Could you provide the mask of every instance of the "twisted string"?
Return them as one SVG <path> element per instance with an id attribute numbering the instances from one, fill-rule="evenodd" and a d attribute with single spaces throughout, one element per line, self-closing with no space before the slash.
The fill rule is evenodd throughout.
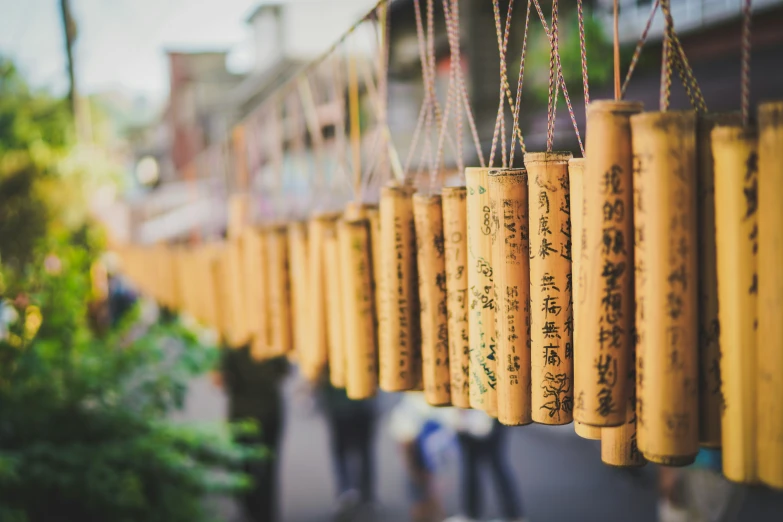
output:
<path id="1" fill-rule="evenodd" d="M 558 94 L 556 88 L 556 78 L 557 62 L 556 57 L 558 53 L 558 4 L 557 0 L 553 0 L 552 5 L 552 19 L 550 35 L 550 59 L 549 82 L 548 116 L 547 127 L 547 151 L 551 152 L 553 144 L 556 113 L 556 107 Z"/>
<path id="2" fill-rule="evenodd" d="M 557 64 L 557 69 L 558 81 L 556 86 L 555 97 L 557 97 L 557 88 L 558 86 L 562 87 L 568 110 L 581 151 L 584 152 L 583 145 L 573 109 L 570 100 L 568 93 L 567 86 L 564 79 L 560 57 L 558 52 L 555 56 Z M 540 5 L 539 0 L 533 0 L 535 6 L 547 37 L 550 39 L 550 46 L 551 44 L 551 36 L 549 28 Z"/>
<path id="3" fill-rule="evenodd" d="M 519 123 L 519 115 L 521 103 L 524 73 L 525 69 L 525 61 L 529 29 L 529 25 L 531 5 L 531 0 L 528 0 L 525 19 L 525 24 L 520 62 L 515 104 L 513 108 L 513 130 L 510 154 L 509 159 L 509 164 L 513 167 L 517 138 L 519 142 L 522 155 L 526 154 L 526 148 Z"/>
<path id="4" fill-rule="evenodd" d="M 660 0 L 655 0 L 649 16 L 642 34 L 637 43 L 630 65 L 621 89 L 621 100 L 625 95 L 626 91 L 631 78 L 636 67 L 653 21 L 660 4 Z"/>
<path id="5" fill-rule="evenodd" d="M 585 111 L 587 111 L 590 98 L 589 93 L 588 70 L 587 65 L 586 42 L 583 9 L 583 0 L 577 0 L 577 6 L 578 26 L 580 46 L 580 54 L 582 74 L 583 84 L 583 90 L 585 106 Z"/>
<path id="6" fill-rule="evenodd" d="M 676 66 L 691 105 L 699 112 L 706 112 L 707 108 L 700 88 L 687 59 L 684 49 L 674 28 L 674 24 L 670 6 L 670 0 L 661 0 L 661 9 L 664 15 L 665 27 L 664 52 L 665 66 L 665 78 L 662 77 L 661 110 L 668 110 L 671 86 L 671 71 L 672 63 Z"/>
<path id="7" fill-rule="evenodd" d="M 502 24 L 498 0 L 493 0 L 493 8 L 499 52 L 500 64 L 500 72 L 499 105 L 493 135 L 489 164 L 491 167 L 494 163 L 494 157 L 497 145 L 499 135 L 501 139 L 501 160 L 503 168 L 507 167 L 505 124 L 505 120 L 503 110 L 506 95 L 509 95 L 509 103 L 513 105 L 510 89 L 507 78 L 506 53 L 510 29 L 513 6 L 513 0 L 509 0 L 509 5 L 505 23 L 505 31 L 502 30 Z"/>
<path id="8" fill-rule="evenodd" d="M 470 104 L 461 63 L 461 45 L 458 31 L 455 38 L 459 66 L 458 73 L 458 87 L 468 122 L 469 126 L 481 167 L 485 167 L 486 165 L 475 121 Z M 459 0 L 452 0 L 452 13 L 455 30 L 459 29 L 460 25 L 459 10 Z"/>
<path id="9" fill-rule="evenodd" d="M 438 172 L 443 173 L 443 148 L 448 131 L 447 127 L 452 107 L 456 102 L 457 90 L 457 65 L 454 52 L 450 52 L 450 67 L 449 84 L 446 105 L 442 122 L 439 133 L 436 157 L 436 172 L 431 172 L 431 192 L 434 192 L 442 182 L 442 176 L 438 176 Z M 450 48 L 453 49 L 453 32 L 452 23 L 448 0 L 443 0 L 443 6 L 447 32 Z M 461 156 L 461 144 L 459 144 L 457 154 Z M 458 132 L 457 139 L 461 143 L 461 132 Z"/>
<path id="10" fill-rule="evenodd" d="M 747 126 L 749 121 L 750 75 L 751 30 L 752 6 L 751 0 L 744 0 L 743 9 L 742 45 L 741 68 L 741 110 L 743 125 Z"/>
<path id="11" fill-rule="evenodd" d="M 456 158 L 457 168 L 460 173 L 464 171 L 463 134 L 463 113 L 460 109 L 461 101 L 460 79 L 462 72 L 458 22 L 457 18 L 458 14 L 458 0 L 451 0 L 451 6 L 448 0 L 443 0 L 443 5 L 449 42 L 453 80 L 454 95 L 456 128 L 456 139 L 457 145 Z M 450 90 L 453 84 L 450 83 Z"/>

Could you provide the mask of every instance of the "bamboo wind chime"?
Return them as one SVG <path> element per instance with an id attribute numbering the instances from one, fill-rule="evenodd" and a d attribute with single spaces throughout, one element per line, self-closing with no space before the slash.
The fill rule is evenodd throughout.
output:
<path id="1" fill-rule="evenodd" d="M 670 0 L 655 0 L 622 85 L 619 74 L 618 12 L 615 5 L 614 99 L 589 101 L 583 2 L 576 2 L 586 120 L 589 124 L 584 149 L 560 62 L 558 0 L 546 17 L 538 0 L 527 0 L 516 93 L 509 84 L 506 62 L 514 0 L 503 17 L 498 0 L 492 2 L 500 65 L 499 104 L 489 159 L 485 162 L 470 107 L 461 59 L 459 0 L 441 0 L 449 52 L 448 92 L 440 101 L 436 90 L 436 0 L 413 0 L 424 96 L 405 164 L 399 162 L 386 117 L 389 17 L 383 0 L 366 19 L 374 23 L 379 67 L 374 74 L 366 57 L 342 48 L 321 67 L 295 79 L 298 96 L 274 95 L 275 107 L 263 107 L 231 133 L 235 187 L 230 197 L 226 240 L 189 247 L 131 247 L 120 252 L 127 272 L 145 292 L 167 307 L 183 309 L 218 332 L 225 345 L 236 348 L 248 345 L 255 361 L 286 355 L 298 363 L 306 379 L 315 384 L 325 377 L 352 400 L 370 399 L 379 388 L 389 392 L 420 391 L 430 405 L 480 409 L 506 425 L 573 423 L 578 436 L 601 441 L 601 460 L 609 466 L 632 467 L 651 462 L 671 466 L 690 465 L 701 448 L 721 448 L 724 475 L 733 482 L 783 487 L 783 328 L 783 232 L 783 211 L 776 198 L 783 188 L 783 101 L 762 104 L 752 122 L 749 103 L 750 1 L 743 2 L 741 113 L 712 114 L 708 110 L 673 23 Z M 530 17 L 539 18 L 550 47 L 546 150 L 527 151 L 520 122 Z M 659 112 L 644 112 L 642 104 L 623 98 L 652 22 L 660 9 L 664 23 Z M 308 178 L 309 206 L 306 215 L 282 208 L 284 152 L 304 154 L 308 134 L 317 163 Z M 582 157 L 554 149 L 557 105 L 563 93 Z M 669 110 L 673 70 L 677 71 L 693 110 Z M 255 205 L 251 177 L 270 165 L 266 206 Z M 466 115 L 478 163 L 464 169 L 463 126 Z M 227 164 L 222 145 L 206 155 L 218 170 Z M 447 178 L 446 158 L 454 160 L 459 174 L 455 183 Z M 262 139 L 264 157 L 249 161 L 255 141 Z M 311 89 L 311 85 L 329 84 L 328 95 Z M 343 184 L 352 186 L 351 197 L 342 197 Z M 143 269 L 145 260 L 153 260 L 154 270 Z"/>

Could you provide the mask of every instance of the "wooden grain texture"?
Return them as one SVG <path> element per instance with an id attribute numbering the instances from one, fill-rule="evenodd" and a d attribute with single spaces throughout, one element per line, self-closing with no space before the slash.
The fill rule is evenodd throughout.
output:
<path id="1" fill-rule="evenodd" d="M 630 117 L 642 111 L 642 105 L 636 102 L 599 100 L 589 104 L 584 178 L 582 184 L 582 223 L 579 235 L 578 289 L 575 307 L 576 318 L 575 335 L 574 389 L 575 403 L 574 418 L 583 423 L 600 427 L 619 426 L 627 422 L 626 406 L 631 384 L 626 378 L 634 345 L 633 213 L 632 152 Z"/>
<path id="2" fill-rule="evenodd" d="M 698 176 L 697 180 L 699 277 L 699 415 L 699 439 L 701 447 L 718 448 L 721 444 L 721 425 L 722 405 L 720 361 L 720 325 L 718 315 L 718 288 L 715 219 L 715 177 L 711 133 L 713 128 L 718 125 L 739 125 L 741 121 L 740 113 L 709 113 L 698 116 L 697 127 L 697 148 Z"/>
<path id="3" fill-rule="evenodd" d="M 338 235 L 342 293 L 342 312 L 343 316 L 345 352 L 345 389 L 349 398 L 355 400 L 368 398 L 375 395 L 377 388 L 377 340 L 375 326 L 374 299 L 372 288 L 372 267 L 371 263 L 369 221 L 366 217 L 356 219 L 344 219 L 338 222 Z"/>
<path id="4" fill-rule="evenodd" d="M 345 327 L 343 317 L 343 287 L 339 245 L 337 227 L 339 221 L 325 223 L 324 234 L 324 260 L 326 303 L 326 311 L 328 342 L 329 378 L 332 386 L 341 389 L 345 387 Z"/>
<path id="5" fill-rule="evenodd" d="M 712 149 L 715 161 L 715 219 L 720 336 L 720 369 L 723 397 L 722 420 L 722 460 L 724 476 L 732 481 L 752 484 L 758 480 L 756 469 L 756 433 L 757 429 L 756 398 L 758 297 L 757 270 L 758 233 L 757 199 L 758 177 L 758 140 L 755 128 L 746 128 L 739 125 L 717 127 L 712 132 Z"/>
<path id="6" fill-rule="evenodd" d="M 780 196 L 783 192 L 783 100 L 761 104 L 758 111 L 759 131 L 758 215 L 759 231 L 758 274 L 759 278 L 758 373 L 757 389 L 758 425 L 758 470 L 760 479 L 769 486 L 783 490 L 783 403 L 780 399 L 783 395 L 783 269 L 783 206 L 780 201 Z"/>
<path id="7" fill-rule="evenodd" d="M 631 117 L 634 162 L 635 274 L 637 350 L 637 393 L 638 447 L 649 461 L 666 465 L 686 465 L 693 462 L 698 451 L 698 324 L 697 277 L 696 136 L 696 116 L 690 111 L 639 113 Z"/>
<path id="8" fill-rule="evenodd" d="M 450 373 L 451 377 L 451 399 L 453 405 L 462 408 L 470 408 L 470 351 L 468 321 L 468 287 L 467 266 L 468 262 L 467 229 L 467 211 L 466 207 L 467 191 L 465 186 L 459 187 L 443 187 L 442 193 L 443 217 L 447 298 Z"/>
<path id="9" fill-rule="evenodd" d="M 391 185 L 381 188 L 380 205 L 380 263 L 377 290 L 381 297 L 375 301 L 380 305 L 378 310 L 379 326 L 379 385 L 382 390 L 391 392 L 410 390 L 417 386 L 421 373 L 421 340 L 415 227 L 412 195 L 415 189 L 408 186 Z"/>
<path id="10" fill-rule="evenodd" d="M 451 385 L 449 360 L 447 296 L 445 265 L 442 200 L 440 195 L 432 195 L 414 194 L 413 200 L 417 249 L 421 337 L 421 361 L 423 390 L 425 398 L 429 404 L 439 406 L 451 404 Z"/>
<path id="11" fill-rule="evenodd" d="M 531 407 L 531 389 L 530 294 L 530 268 L 528 226 L 528 185 L 527 172 L 523 169 L 491 169 L 489 173 L 489 189 L 494 235 L 492 239 L 492 254 L 496 310 L 495 319 L 496 323 L 498 420 L 505 425 L 524 425 L 532 422 Z"/>
<path id="12" fill-rule="evenodd" d="M 308 352 L 312 342 L 311 335 L 314 321 L 310 317 L 308 303 L 313 298 L 311 285 L 308 279 L 308 260 L 309 252 L 308 244 L 307 223 L 300 221 L 295 221 L 288 224 L 287 229 L 287 237 L 290 278 L 290 302 L 292 330 L 292 347 L 301 368 L 310 365 Z"/>
<path id="13" fill-rule="evenodd" d="M 267 295 L 269 300 L 268 310 L 270 355 L 274 356 L 287 354 L 293 349 L 292 334 L 290 284 L 288 252 L 287 244 L 288 240 L 287 231 L 284 226 L 274 225 L 265 232 L 265 241 L 267 256 L 266 284 L 268 289 Z"/>
<path id="14" fill-rule="evenodd" d="M 467 196 L 466 202 L 467 216 L 468 260 L 467 270 L 468 278 L 470 365 L 470 407 L 484 411 L 492 417 L 497 417 L 497 367 L 496 360 L 494 283 L 491 259 L 491 244 L 492 228 L 488 186 L 488 168 L 466 168 Z"/>
<path id="15" fill-rule="evenodd" d="M 260 229 L 246 228 L 242 234 L 243 248 L 243 273 L 245 289 L 245 307 L 248 327 L 251 337 L 250 353 L 252 358 L 259 361 L 268 357 L 270 343 L 268 313 L 268 287 L 265 280 L 266 276 L 266 249 L 264 235 Z"/>
<path id="16" fill-rule="evenodd" d="M 572 154 L 565 152 L 525 153 L 524 161 L 528 176 L 530 237 L 530 292 L 531 362 L 531 407 L 533 422 L 555 425 L 570 423 L 573 419 L 573 321 L 571 259 L 571 233 L 568 166 Z"/>

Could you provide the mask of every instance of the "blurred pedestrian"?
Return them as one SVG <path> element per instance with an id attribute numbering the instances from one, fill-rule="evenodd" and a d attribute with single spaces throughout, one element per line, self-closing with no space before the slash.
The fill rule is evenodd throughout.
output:
<path id="1" fill-rule="evenodd" d="M 337 488 L 337 503 L 334 520 L 340 521 L 354 520 L 373 510 L 375 501 L 375 470 L 374 447 L 376 416 L 376 399 L 356 400 L 349 399 L 344 389 L 333 387 L 329 380 L 328 372 L 324 372 L 321 379 L 316 383 L 316 401 L 325 417 L 329 433 L 329 442 Z"/>
<path id="2" fill-rule="evenodd" d="M 222 368 L 217 380 L 224 388 L 228 396 L 229 418 L 232 422 L 251 420 L 259 425 L 257 433 L 240 435 L 237 440 L 240 444 L 263 448 L 268 453 L 264 458 L 247 460 L 245 470 L 252 480 L 252 486 L 242 497 L 245 516 L 252 522 L 276 522 L 278 515 L 278 473 L 281 437 L 283 426 L 283 408 L 281 385 L 288 371 L 288 361 L 284 356 L 259 362 L 251 358 L 249 345 L 238 348 L 222 348 Z"/>
<path id="3" fill-rule="evenodd" d="M 511 469 L 508 464 L 509 460 L 505 445 L 506 435 L 508 428 L 479 410 L 459 410 L 456 420 L 455 428 L 460 449 L 462 463 L 461 484 L 461 497 L 463 516 L 450 518 L 449 522 L 460 522 L 477 521 L 481 517 L 483 509 L 482 483 L 479 479 L 480 467 L 485 465 L 492 474 L 502 514 L 502 521 L 524 521 L 520 495 Z"/>
<path id="4" fill-rule="evenodd" d="M 407 486 L 410 503 L 410 521 L 415 522 L 432 522 L 442 519 L 442 505 L 435 486 L 437 456 L 453 436 L 452 432 L 445 430 L 438 410 L 428 404 L 422 392 L 407 392 L 392 410 L 389 423 L 392 436 L 400 445 L 405 461 L 407 476 Z"/>

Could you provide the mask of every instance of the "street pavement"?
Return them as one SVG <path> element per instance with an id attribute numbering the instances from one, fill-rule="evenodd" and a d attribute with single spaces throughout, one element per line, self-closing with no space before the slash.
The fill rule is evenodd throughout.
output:
<path id="1" fill-rule="evenodd" d="M 651 465 L 635 472 L 608 467 L 601 463 L 599 443 L 582 439 L 574 434 L 572 425 L 554 427 L 532 425 L 508 430 L 507 455 L 514 472 L 520 497 L 529 520 L 533 522 L 577 521 L 582 522 L 655 522 L 657 501 L 655 467 Z M 296 375 L 285 383 L 286 420 L 281 453 L 281 522 L 328 522 L 335 503 L 335 486 L 332 474 L 326 427 L 323 419 L 300 390 Z M 398 394 L 382 394 L 379 399 L 379 421 L 376 440 L 377 522 L 405 522 L 409 520 L 403 457 L 388 430 L 388 412 L 399 399 Z M 184 411 L 177 416 L 181 420 L 209 421 L 226 418 L 225 396 L 206 377 L 192 382 Z M 774 521 L 783 520 L 783 496 L 762 488 L 746 488 L 741 491 L 741 510 L 730 518 L 720 521 L 739 520 Z M 456 450 L 445 451 L 438 465 L 437 489 L 446 515 L 459 513 L 459 465 Z M 487 520 L 499 516 L 498 507 L 491 476 L 484 474 L 483 487 Z M 231 522 L 239 520 L 236 508 L 229 499 L 217 500 L 224 521 Z M 713 494 L 716 503 L 726 490 L 719 488 Z"/>

